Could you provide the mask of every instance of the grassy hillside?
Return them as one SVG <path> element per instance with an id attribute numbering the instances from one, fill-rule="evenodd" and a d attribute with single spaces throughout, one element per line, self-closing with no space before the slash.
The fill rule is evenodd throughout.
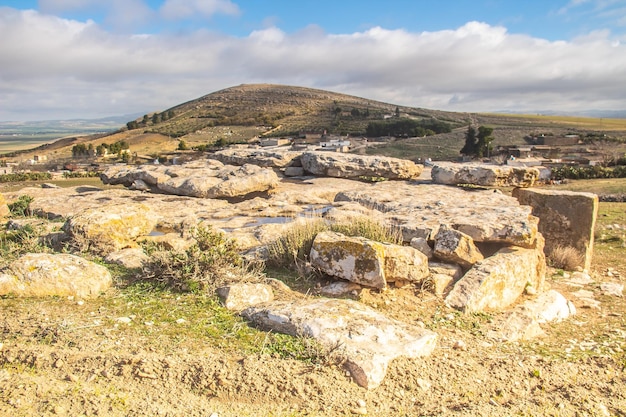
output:
<path id="1" fill-rule="evenodd" d="M 584 137 L 589 134 L 595 138 L 610 139 L 611 143 L 626 142 L 626 119 L 596 119 L 576 117 L 465 113 L 448 112 L 403 106 L 310 88 L 265 84 L 236 86 L 215 92 L 156 113 L 150 113 L 129 122 L 125 128 L 115 133 L 103 136 L 73 137 L 17 155 L 16 160 L 30 159 L 35 154 L 47 154 L 49 159 L 60 160 L 71 158 L 71 147 L 81 143 L 88 143 L 95 147 L 102 143 L 111 144 L 122 140 L 129 144 L 131 152 L 140 155 L 159 155 L 175 151 L 182 139 L 188 147 L 211 146 L 217 143 L 245 143 L 257 137 L 295 136 L 303 132 L 342 135 L 363 136 L 370 123 L 381 123 L 387 116 L 396 115 L 395 120 L 432 121 L 446 123 L 452 128 L 452 132 L 422 137 L 391 139 L 382 142 L 378 145 L 358 148 L 355 152 L 386 155 L 411 159 L 423 158 L 452 159 L 459 157 L 468 123 L 493 127 L 494 145 L 523 145 L 525 136 L 532 134 L 560 135 L 570 133 L 577 133 Z"/>

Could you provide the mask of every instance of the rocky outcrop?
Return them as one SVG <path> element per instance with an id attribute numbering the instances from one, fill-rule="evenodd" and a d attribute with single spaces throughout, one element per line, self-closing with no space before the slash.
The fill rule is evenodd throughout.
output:
<path id="1" fill-rule="evenodd" d="M 273 170 L 249 164 L 238 167 L 223 164 L 219 161 L 205 160 L 183 165 L 161 166 L 147 165 L 134 168 L 116 166 L 109 168 L 101 174 L 101 180 L 106 184 L 122 184 L 127 187 L 132 187 L 144 189 L 146 185 L 161 192 L 177 195 L 206 198 L 225 198 L 242 197 L 255 192 L 265 192 L 275 187 L 279 179 Z"/>
<path id="2" fill-rule="evenodd" d="M 546 239 L 545 252 L 549 255 L 556 247 L 573 247 L 580 255 L 582 262 L 579 266 L 585 269 L 590 269 L 593 252 L 595 225 L 598 209 L 598 195 L 588 193 L 543 189 L 514 189 L 513 194 L 521 204 L 532 206 L 532 214 L 540 219 L 539 230 Z"/>
<path id="3" fill-rule="evenodd" d="M 314 175 L 342 178 L 379 177 L 395 180 L 409 179 L 418 177 L 421 173 L 423 169 L 423 165 L 418 165 L 408 160 L 379 156 L 366 156 L 334 152 L 304 152 L 301 157 L 302 166 L 305 171 Z"/>
<path id="4" fill-rule="evenodd" d="M 386 218 L 401 229 L 405 241 L 410 242 L 415 236 L 432 240 L 443 223 L 452 228 L 468 235 L 476 242 L 486 242 L 527 247 L 534 247 L 537 237 L 538 219 L 531 215 L 531 207 L 520 205 L 515 198 L 488 190 L 470 191 L 442 185 L 414 184 L 403 182 L 382 182 L 359 189 L 339 192 L 335 198 L 335 203 L 358 202 L 361 206 L 382 212 Z"/>
<path id="5" fill-rule="evenodd" d="M 397 357 L 414 358 L 431 354 L 436 344 L 436 334 L 423 328 L 411 326 L 388 318 L 382 314 L 360 303 L 350 300 L 328 299 L 311 299 L 292 302 L 278 302 L 258 307 L 252 307 L 244 310 L 243 315 L 258 325 L 276 331 L 296 336 L 310 336 L 329 348 L 340 348 L 345 358 L 345 365 L 355 382 L 366 389 L 373 389 L 380 385 L 386 374 L 390 362 Z"/>
<path id="6" fill-rule="evenodd" d="M 537 249 L 528 249 L 517 247 L 506 247 L 501 249 L 493 255 L 475 264 L 455 285 L 445 300 L 447 305 L 465 312 L 497 311 L 502 310 L 514 303 L 528 286 L 538 289 L 544 284 L 546 266 L 543 246 L 539 245 Z"/>
<path id="7" fill-rule="evenodd" d="M 329 275 L 374 288 L 385 288 L 389 282 L 403 283 L 408 282 L 419 282 L 428 275 L 428 258 L 415 248 L 383 243 L 374 241 L 360 237 L 349 237 L 339 233 L 331 232 L 323 232 L 316 235 L 310 254 L 311 265 Z"/>
<path id="8" fill-rule="evenodd" d="M 282 168 L 289 166 L 295 158 L 298 158 L 302 152 L 283 150 L 249 149 L 226 149 L 215 152 L 209 155 L 210 158 L 218 160 L 225 164 L 234 165 L 238 165 L 253 164 L 261 167 Z"/>
<path id="9" fill-rule="evenodd" d="M 101 254 L 118 251 L 127 247 L 137 246 L 135 242 L 138 237 L 148 235 L 155 227 L 157 223 L 157 217 L 149 207 L 140 203 L 129 203 L 127 204 L 111 204 L 85 210 L 69 218 L 63 227 L 64 231 L 77 243 Z"/>
<path id="10" fill-rule="evenodd" d="M 476 185 L 490 187 L 502 187 L 506 186 L 525 187 L 531 187 L 538 181 L 540 174 L 539 170 L 534 167 L 521 167 L 479 164 L 438 162 L 432 166 L 431 175 L 433 182 L 439 184 L 454 185 L 463 184 Z"/>
<path id="11" fill-rule="evenodd" d="M 93 298 L 110 287 L 112 283 L 112 278 L 107 268 L 71 254 L 30 253 L 22 256 L 12 263 L 4 270 L 0 272 L 0 295 L 12 294 L 23 297 L 60 296 L 72 296 L 80 298 Z"/>
<path id="12" fill-rule="evenodd" d="M 127 268 L 132 269 L 137 269 L 142 268 L 145 264 L 149 262 L 150 258 L 141 248 L 128 248 L 118 251 L 109 253 L 104 259 L 105 261 L 109 263 L 121 265 Z"/>

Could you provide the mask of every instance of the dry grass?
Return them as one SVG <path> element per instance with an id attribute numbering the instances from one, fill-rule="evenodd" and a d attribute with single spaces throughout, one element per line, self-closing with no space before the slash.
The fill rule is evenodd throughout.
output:
<path id="1" fill-rule="evenodd" d="M 553 267 L 566 270 L 571 271 L 584 264 L 583 256 L 576 248 L 569 246 L 565 246 L 557 245 L 550 253 L 548 257 L 550 262 Z"/>

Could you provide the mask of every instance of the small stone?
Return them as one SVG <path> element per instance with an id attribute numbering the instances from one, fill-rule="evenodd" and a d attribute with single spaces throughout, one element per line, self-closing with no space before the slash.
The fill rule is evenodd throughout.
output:
<path id="1" fill-rule="evenodd" d="M 84 305 L 84 301 L 82 300 L 78 300 L 76 304 L 80 306 Z"/>
<path id="2" fill-rule="evenodd" d="M 54 408 L 54 413 L 58 415 L 65 415 L 66 413 L 66 412 L 65 408 L 59 405 L 56 405 Z"/>
<path id="3" fill-rule="evenodd" d="M 467 350 L 467 343 L 462 340 L 457 340 L 453 346 L 453 349 L 465 351 Z"/>
<path id="4" fill-rule="evenodd" d="M 366 403 L 363 399 L 359 399 L 357 402 L 357 405 L 360 407 L 366 407 Z"/>
<path id="5" fill-rule="evenodd" d="M 78 380 L 79 380 L 77 376 L 72 374 L 67 374 L 65 378 L 67 381 L 74 382 L 78 382 Z"/>
<path id="6" fill-rule="evenodd" d="M 218 413 L 214 413 L 216 412 L 212 413 L 211 413 L 209 417 L 219 417 Z"/>
<path id="7" fill-rule="evenodd" d="M 58 369 L 59 368 L 63 367 L 64 363 L 62 359 L 57 359 L 54 364 L 54 367 Z"/>
<path id="8" fill-rule="evenodd" d="M 129 317 L 119 317 L 115 320 L 119 323 L 126 324 L 130 324 L 132 321 L 133 320 Z"/>
<path id="9" fill-rule="evenodd" d="M 364 407 L 359 407 L 350 410 L 352 414 L 363 415 L 367 415 L 367 409 Z"/>
<path id="10" fill-rule="evenodd" d="M 527 295 L 534 296 L 538 293 L 536 288 L 530 285 L 525 287 L 525 292 Z"/>
<path id="11" fill-rule="evenodd" d="M 103 376 L 105 378 L 109 378 L 111 376 L 109 372 L 110 371 L 104 370 L 101 371 L 101 376 Z"/>
<path id="12" fill-rule="evenodd" d="M 178 324 L 182 324 L 186 322 L 187 321 L 183 318 L 180 318 L 176 320 L 177 325 Z"/>
<path id="13" fill-rule="evenodd" d="M 416 381 L 417 385 L 425 392 L 429 390 L 431 387 L 432 386 L 430 382 L 426 380 L 419 378 Z"/>

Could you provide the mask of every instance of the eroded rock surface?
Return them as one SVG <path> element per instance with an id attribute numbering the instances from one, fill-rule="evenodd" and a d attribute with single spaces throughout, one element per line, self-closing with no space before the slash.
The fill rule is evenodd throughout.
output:
<path id="1" fill-rule="evenodd" d="M 423 166 L 408 160 L 379 156 L 367 156 L 334 152 L 304 152 L 301 157 L 302 166 L 305 171 L 314 175 L 344 178 L 375 177 L 380 177 L 388 179 L 399 180 L 415 178 L 419 176 L 423 170 Z"/>
<path id="2" fill-rule="evenodd" d="M 157 218 L 150 207 L 141 203 L 129 203 L 125 204 L 110 204 L 88 209 L 74 215 L 66 222 L 63 228 L 71 237 L 79 243 L 89 247 L 97 252 L 105 254 L 123 249 L 127 247 L 136 246 L 136 239 L 141 236 L 148 235 L 155 227 L 157 223 Z"/>
<path id="3" fill-rule="evenodd" d="M 8 207 L 7 201 L 2 193 L 0 193 L 0 220 L 4 219 L 10 215 L 10 211 Z"/>
<path id="4" fill-rule="evenodd" d="M 107 268 L 74 255 L 67 254 L 30 253 L 22 256 L 10 264 L 7 268 L 0 272 L 0 295 L 12 294 L 25 297 L 56 296 L 72 296 L 86 299 L 95 297 L 110 287 L 112 283 L 112 277 Z"/>
<path id="5" fill-rule="evenodd" d="M 355 301 L 334 299 L 310 299 L 291 302 L 278 302 L 258 307 L 252 307 L 243 311 L 243 315 L 255 323 L 265 328 L 295 336 L 302 335 L 313 337 L 325 346 L 333 348 L 339 347 L 346 358 L 346 366 L 356 383 L 365 388 L 372 389 L 380 385 L 385 376 L 390 362 L 400 356 L 411 358 L 429 355 L 435 348 L 437 335 L 431 331 L 390 319 L 379 312 Z"/>
<path id="6" fill-rule="evenodd" d="M 450 185 L 467 184 L 492 187 L 512 186 L 521 187 L 531 187 L 539 180 L 540 172 L 536 167 L 521 167 L 466 163 L 438 162 L 433 165 L 431 173 L 433 183 Z"/>

